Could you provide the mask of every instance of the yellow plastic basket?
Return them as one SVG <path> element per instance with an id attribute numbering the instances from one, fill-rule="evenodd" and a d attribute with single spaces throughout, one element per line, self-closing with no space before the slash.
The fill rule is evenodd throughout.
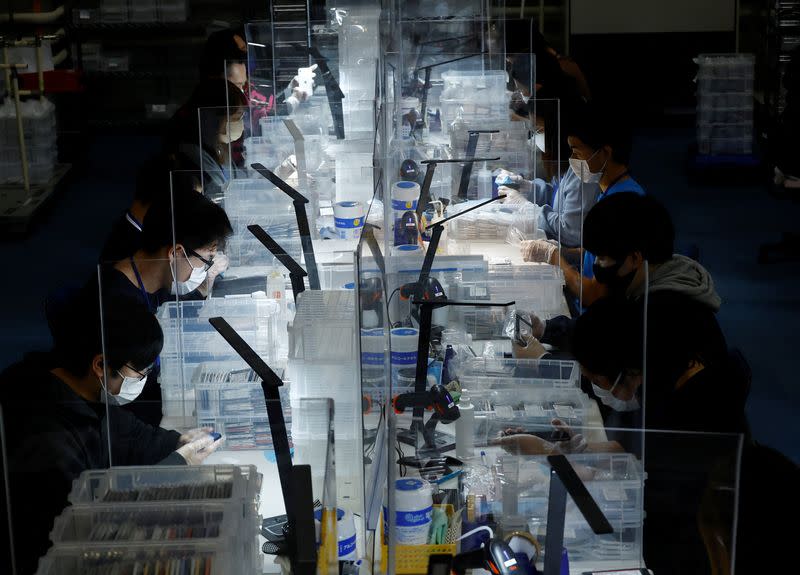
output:
<path id="1" fill-rule="evenodd" d="M 395 553 L 395 571 L 397 575 L 418 575 L 427 573 L 429 557 L 435 554 L 446 554 L 455 555 L 457 551 L 457 543 L 437 545 L 397 545 Z M 387 559 L 388 551 L 385 540 L 385 534 L 382 527 L 381 532 L 382 549 L 381 560 L 381 573 L 387 573 Z M 442 506 L 437 504 L 433 507 L 443 507 L 447 514 L 450 525 L 453 526 L 454 507 L 450 504 Z"/>

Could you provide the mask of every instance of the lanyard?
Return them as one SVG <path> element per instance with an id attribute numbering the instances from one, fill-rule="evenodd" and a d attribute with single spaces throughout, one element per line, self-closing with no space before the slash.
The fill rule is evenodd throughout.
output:
<path id="1" fill-rule="evenodd" d="M 155 311 L 152 307 L 151 301 L 149 295 L 145 289 L 141 276 L 136 265 L 132 256 L 131 255 L 130 260 L 131 266 L 137 280 L 140 291 L 145 304 L 147 305 L 148 309 L 151 313 L 155 313 Z"/>
<path id="2" fill-rule="evenodd" d="M 606 189 L 606 191 L 601 194 L 601 197 L 605 197 L 610 189 L 623 178 L 629 175 L 629 171 L 626 170 L 620 174 L 613 180 L 612 181 Z"/>

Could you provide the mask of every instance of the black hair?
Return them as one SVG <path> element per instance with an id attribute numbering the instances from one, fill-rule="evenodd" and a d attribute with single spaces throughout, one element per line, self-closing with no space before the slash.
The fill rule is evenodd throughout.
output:
<path id="1" fill-rule="evenodd" d="M 585 249 L 596 255 L 608 256 L 620 260 L 637 251 L 641 252 L 643 258 L 654 264 L 662 263 L 673 257 L 675 233 L 671 217 L 665 207 L 655 199 L 649 196 L 641 196 L 633 192 L 620 192 L 609 196 L 597 202 L 588 213 L 584 222 L 583 241 Z"/>
<path id="2" fill-rule="evenodd" d="M 574 108 L 567 124 L 567 135 L 578 138 L 591 149 L 596 150 L 608 145 L 612 150 L 612 159 L 617 163 L 627 166 L 630 162 L 632 146 L 632 134 L 628 118 L 628 114 L 612 105 L 597 103 L 593 101 Z"/>
<path id="3" fill-rule="evenodd" d="M 186 249 L 197 250 L 218 241 L 221 248 L 226 239 L 233 231 L 229 220 L 223 208 L 203 195 L 189 189 L 177 189 L 172 196 L 172 200 L 160 201 L 151 206 L 144 218 L 142 233 L 142 249 L 147 253 L 153 254 L 160 249 L 174 244 L 182 244 Z"/>
<path id="4" fill-rule="evenodd" d="M 585 368 L 593 373 L 615 379 L 623 369 L 641 369 L 643 364 L 642 323 L 638 305 L 621 299 L 604 298 L 592 304 L 575 322 L 572 340 L 572 351 L 577 361 Z"/>
<path id="5" fill-rule="evenodd" d="M 65 328 L 54 333 L 54 343 L 53 352 L 57 365 L 77 376 L 85 375 L 90 368 L 93 358 L 99 354 L 103 354 L 107 369 L 111 371 L 119 370 L 126 364 L 137 370 L 143 370 L 153 364 L 163 347 L 163 333 L 156 317 L 140 302 L 132 298 L 119 297 L 103 300 L 102 321 L 98 301 L 86 294 L 75 299 L 69 310 L 65 310 L 63 319 Z"/>
<path id="6" fill-rule="evenodd" d="M 224 77 L 226 70 L 224 69 L 226 62 L 245 62 L 248 54 L 240 48 L 235 40 L 235 35 L 245 40 L 246 36 L 243 28 L 230 28 L 217 31 L 209 35 L 205 44 L 200 63 L 200 72 L 203 77 Z"/>

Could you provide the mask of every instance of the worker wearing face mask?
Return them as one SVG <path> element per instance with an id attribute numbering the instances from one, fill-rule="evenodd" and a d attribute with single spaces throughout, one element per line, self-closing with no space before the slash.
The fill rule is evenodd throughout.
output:
<path id="1" fill-rule="evenodd" d="M 507 195 L 504 204 L 517 205 L 531 202 L 540 207 L 536 224 L 549 240 L 560 241 L 562 246 L 569 248 L 580 248 L 583 219 L 596 202 L 601 189 L 595 184 L 583 184 L 574 170 L 568 167 L 561 173 L 557 158 L 569 156 L 566 135 L 559 142 L 558 115 L 559 110 L 566 119 L 574 116 L 570 113 L 564 114 L 567 104 L 553 100 L 545 100 L 536 103 L 535 132 L 532 140 L 545 160 L 544 169 L 553 173 L 555 177 L 550 181 L 538 177 L 528 181 L 518 175 L 503 170 L 496 178 L 498 193 Z M 552 150 L 561 147 L 561 155 Z M 531 101 L 531 116 L 534 109 Z"/>
<path id="2" fill-rule="evenodd" d="M 628 165 L 631 149 L 631 135 L 624 126 L 621 118 L 590 104 L 583 108 L 570 122 L 571 127 L 567 139 L 571 153 L 569 160 L 570 168 L 582 184 L 582 194 L 594 193 L 596 204 L 620 192 L 632 192 L 644 196 L 644 190 L 630 175 Z M 584 308 L 603 296 L 605 290 L 593 281 L 595 256 L 590 250 L 580 248 L 564 250 L 559 254 L 558 245 L 544 240 L 529 240 L 521 245 L 523 260 L 559 265 L 564 271 L 567 287 L 576 298 L 580 298 Z M 579 274 L 574 273 L 576 266 L 581 270 Z"/>
<path id="3" fill-rule="evenodd" d="M 96 301 L 131 301 L 148 309 L 155 314 L 159 306 L 168 301 L 201 299 L 207 296 L 217 276 L 227 268 L 227 258 L 222 252 L 226 238 L 232 233 L 231 225 L 223 209 L 204 196 L 191 190 L 175 191 L 170 201 L 160 201 L 150 207 L 144 219 L 140 248 L 130 256 L 117 262 L 101 265 L 99 278 L 93 277 L 84 288 L 87 297 Z M 156 361 L 153 372 L 149 375 L 139 398 L 126 407 L 147 423 L 158 425 L 162 418 L 161 389 L 158 379 L 160 363 Z M 71 325 L 63 317 L 73 303 L 67 302 L 47 317 L 54 337 L 58 338 L 71 330 Z"/>
<path id="4" fill-rule="evenodd" d="M 154 363 L 163 345 L 163 335 L 157 319 L 142 305 L 121 300 L 103 302 L 102 321 L 97 300 L 81 299 L 71 309 L 68 318 L 70 329 L 56 339 L 51 352 L 29 354 L 0 374 L 0 401 L 5 453 L 4 460 L 11 514 L 7 515 L 5 494 L 0 500 L 0 516 L 11 518 L 18 574 L 29 575 L 35 571 L 38 559 L 46 550 L 54 519 L 66 505 L 72 483 L 84 471 L 115 466 L 164 464 L 169 465 L 199 464 L 220 445 L 206 429 L 195 429 L 183 434 L 145 424 L 119 406 L 135 399 L 152 375 Z M 0 563 L 9 550 L 6 539 L 0 541 Z"/>

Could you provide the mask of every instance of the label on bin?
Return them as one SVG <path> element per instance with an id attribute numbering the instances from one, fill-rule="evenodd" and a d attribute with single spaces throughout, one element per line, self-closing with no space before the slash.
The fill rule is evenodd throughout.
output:
<path id="1" fill-rule="evenodd" d="M 338 542 L 338 553 L 340 560 L 356 552 L 356 536 L 354 533 L 352 536 L 346 539 L 342 540 Z"/>
<path id="2" fill-rule="evenodd" d="M 405 352 L 401 352 L 391 351 L 391 363 L 394 365 L 415 365 L 417 362 L 417 351 Z"/>
<path id="3" fill-rule="evenodd" d="M 409 201 L 392 199 L 392 209 L 398 211 L 412 210 L 416 210 L 417 204 L 417 200 Z"/>

